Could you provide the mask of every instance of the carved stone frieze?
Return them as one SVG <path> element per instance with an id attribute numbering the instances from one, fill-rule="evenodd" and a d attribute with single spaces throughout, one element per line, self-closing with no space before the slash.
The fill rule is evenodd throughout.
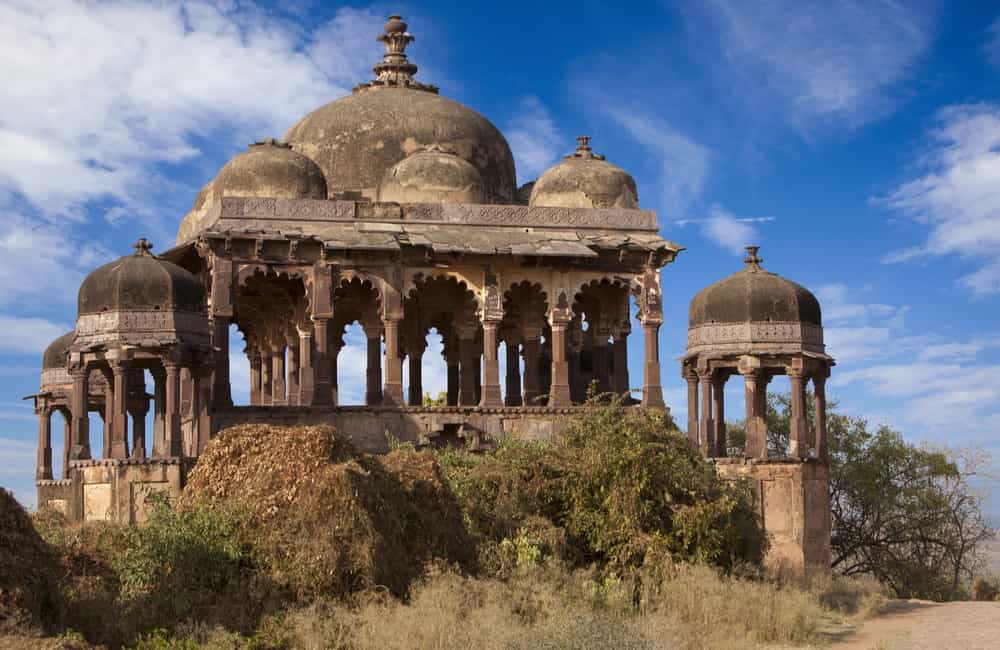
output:
<path id="1" fill-rule="evenodd" d="M 148 340 L 166 343 L 179 340 L 194 344 L 210 344 L 208 320 L 204 314 L 188 312 L 162 311 L 110 311 L 96 314 L 87 314 L 78 316 L 76 345 L 83 346 L 101 343 L 122 342 L 137 344 Z"/>
<path id="2" fill-rule="evenodd" d="M 752 349 L 764 352 L 778 352 L 804 350 L 825 354 L 822 328 L 811 324 L 796 322 L 747 322 L 745 323 L 709 323 L 690 328 L 688 332 L 687 353 L 692 354 L 710 352 L 725 353 Z"/>

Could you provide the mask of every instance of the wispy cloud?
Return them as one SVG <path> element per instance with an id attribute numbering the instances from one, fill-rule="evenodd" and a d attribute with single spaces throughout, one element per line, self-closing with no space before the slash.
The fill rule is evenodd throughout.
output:
<path id="1" fill-rule="evenodd" d="M 0 5 L 0 59 L 4 60 L 5 81 L 0 87 L 0 136 L 6 144 L 0 156 L 0 188 L 22 197 L 48 215 L 77 216 L 88 201 L 111 199 L 140 214 L 154 211 L 148 194 L 171 186 L 157 166 L 188 160 L 199 154 L 199 139 L 236 137 L 243 141 L 265 135 L 277 135 L 308 110 L 345 92 L 375 55 L 374 47 L 355 47 L 362 34 L 369 40 L 381 21 L 370 11 L 344 9 L 329 23 L 308 34 L 246 2 L 219 5 L 185 0 L 171 0 L 151 4 L 128 0 L 101 2 L 63 0 L 41 3 L 17 0 Z"/>
<path id="2" fill-rule="evenodd" d="M 883 261 L 892 263 L 930 256 L 957 255 L 980 263 L 980 267 L 960 278 L 960 283 L 979 295 L 1000 293 L 1000 105 L 988 103 L 949 106 L 941 111 L 918 160 L 919 174 L 899 186 L 886 197 L 876 200 L 930 229 L 925 243 L 887 254 Z"/>
<path id="3" fill-rule="evenodd" d="M 510 119 L 504 132 L 514 154 L 520 184 L 535 179 L 556 161 L 561 153 L 567 153 L 572 149 L 572 145 L 557 127 L 549 111 L 539 98 L 532 95 L 521 99 L 514 117 Z"/>
<path id="4" fill-rule="evenodd" d="M 840 1 L 764 0 L 755 3 L 736 0 L 709 0 L 683 9 L 700 35 L 712 30 L 719 36 L 714 56 L 730 88 L 759 110 L 776 112 L 804 132 L 830 121 L 855 126 L 883 116 L 898 104 L 897 84 L 912 75 L 915 65 L 927 50 L 933 38 L 934 10 L 930 3 L 900 3 L 889 0 L 844 0 Z"/>
<path id="5" fill-rule="evenodd" d="M 702 221 L 702 231 L 705 236 L 724 248 L 737 254 L 741 254 L 745 246 L 757 243 L 758 232 L 754 225 L 759 220 L 741 219 L 736 217 L 719 206 L 715 205 L 710 208 L 708 217 Z"/>

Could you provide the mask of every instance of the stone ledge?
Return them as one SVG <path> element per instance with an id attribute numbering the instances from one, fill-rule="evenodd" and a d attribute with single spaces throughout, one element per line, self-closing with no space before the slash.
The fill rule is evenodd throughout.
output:
<path id="1" fill-rule="evenodd" d="M 69 468 L 97 467 L 104 466 L 143 466 L 166 465 L 180 465 L 184 463 L 185 459 L 178 457 L 166 457 L 162 458 L 132 459 L 119 459 L 101 458 L 78 460 L 70 460 L 68 464 Z"/>
<path id="2" fill-rule="evenodd" d="M 43 479 L 41 480 L 36 480 L 36 487 L 47 487 L 52 486 L 61 487 L 70 486 L 74 483 L 72 479 Z"/>

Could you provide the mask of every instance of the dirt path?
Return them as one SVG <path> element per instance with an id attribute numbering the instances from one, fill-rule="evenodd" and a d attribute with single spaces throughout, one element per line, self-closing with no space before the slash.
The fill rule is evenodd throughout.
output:
<path id="1" fill-rule="evenodd" d="M 853 631 L 845 634 L 828 647 L 838 650 L 1000 650 L 1000 602 L 971 602 L 935 603 L 924 601 L 911 600 L 907 601 L 894 601 L 889 604 L 883 614 L 862 623 Z"/>

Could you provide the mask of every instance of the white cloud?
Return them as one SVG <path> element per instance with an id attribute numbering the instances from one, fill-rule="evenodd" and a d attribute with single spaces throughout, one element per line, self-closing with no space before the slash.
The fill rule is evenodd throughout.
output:
<path id="1" fill-rule="evenodd" d="M 567 153 L 572 150 L 572 143 L 567 140 L 557 127 L 550 113 L 543 103 L 536 96 L 528 96 L 520 100 L 517 113 L 508 123 L 504 132 L 514 154 L 520 184 L 535 179 L 543 172 L 555 163 L 561 153 Z"/>
<path id="2" fill-rule="evenodd" d="M 989 39 L 984 46 L 985 53 L 989 61 L 995 66 L 1000 68 L 1000 16 L 992 24 L 989 29 Z"/>
<path id="3" fill-rule="evenodd" d="M 0 338 L 0 351 L 15 354 L 39 354 L 55 339 L 73 328 L 72 324 L 55 323 L 39 318 L 25 318 L 0 314 L 0 331 L 4 331 L 4 336 Z"/>
<path id="4" fill-rule="evenodd" d="M 790 0 L 764 0 L 746 3 L 739 0 L 711 0 L 686 11 L 695 21 L 694 29 L 703 34 L 706 27 L 718 31 L 719 41 L 715 58 L 724 65 L 723 73 L 731 87 L 750 104 L 775 108 L 796 126 L 807 130 L 824 121 L 834 120 L 854 126 L 885 115 L 896 103 L 892 94 L 897 84 L 911 75 L 915 65 L 932 43 L 934 12 L 925 4 L 900 3 L 889 0 L 844 0 L 839 2 Z"/>
<path id="5" fill-rule="evenodd" d="M 896 306 L 863 301 L 864 290 L 855 290 L 840 283 L 821 286 L 815 292 L 823 309 L 824 335 L 827 352 L 842 364 L 851 365 L 885 358 L 910 340 L 904 338 L 905 317 L 909 310 L 909 306 Z"/>
<path id="6" fill-rule="evenodd" d="M 936 126 L 930 133 L 927 147 L 920 157 L 921 174 L 899 186 L 881 202 L 930 229 L 924 244 L 888 254 L 883 260 L 890 263 L 931 256 L 956 255 L 983 263 L 980 268 L 960 278 L 960 283 L 979 295 L 1000 293 L 1000 162 L 1000 104 L 980 104 L 950 106 L 939 113 Z"/>
<path id="7" fill-rule="evenodd" d="M 709 215 L 702 223 L 702 231 L 705 236 L 721 246 L 737 254 L 742 253 L 745 246 L 757 243 L 758 234 L 756 229 L 751 222 L 739 219 L 717 205 L 710 208 Z"/>
<path id="8" fill-rule="evenodd" d="M 138 213 L 151 211 L 148 193 L 170 186 L 156 166 L 186 160 L 198 154 L 198 138 L 223 138 L 230 147 L 233 137 L 243 141 L 280 133 L 305 112 L 344 93 L 379 53 L 370 39 L 381 22 L 372 12 L 342 9 L 331 22 L 308 34 L 246 2 L 219 5 L 191 0 L 172 0 L 151 4 L 128 0 L 93 1 L 53 0 L 41 2 L 15 0 L 0 6 L 0 59 L 4 60 L 4 82 L 0 87 L 0 137 L 7 143 L 0 155 L 0 185 L 49 214 L 74 215 L 89 200 L 112 198 Z"/>

